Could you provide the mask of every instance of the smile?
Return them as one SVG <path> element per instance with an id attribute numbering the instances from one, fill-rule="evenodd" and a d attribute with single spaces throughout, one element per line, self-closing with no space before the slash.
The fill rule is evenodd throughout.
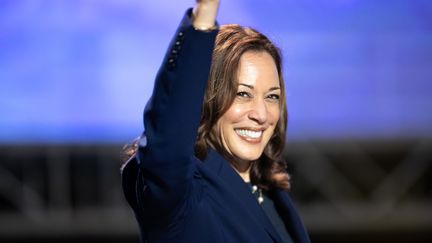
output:
<path id="1" fill-rule="evenodd" d="M 253 139 L 257 139 L 261 137 L 263 132 L 262 130 L 258 131 L 256 131 L 245 129 L 235 129 L 235 131 L 240 137 Z"/>

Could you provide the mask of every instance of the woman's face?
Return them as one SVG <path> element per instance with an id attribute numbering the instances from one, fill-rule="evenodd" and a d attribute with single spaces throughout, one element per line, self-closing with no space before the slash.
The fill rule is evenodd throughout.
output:
<path id="1" fill-rule="evenodd" d="M 278 72 L 274 61 L 271 55 L 264 51 L 258 52 L 252 51 L 248 51 L 241 56 L 238 73 L 238 85 L 236 97 L 230 107 L 217 122 L 217 131 L 226 150 L 232 155 L 242 160 L 250 161 L 258 159 L 261 155 L 274 132 L 275 127 L 280 117 L 280 102 L 281 91 Z"/>

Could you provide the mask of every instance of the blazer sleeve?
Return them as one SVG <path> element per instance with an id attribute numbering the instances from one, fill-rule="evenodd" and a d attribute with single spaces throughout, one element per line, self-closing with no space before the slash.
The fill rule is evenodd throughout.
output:
<path id="1" fill-rule="evenodd" d="M 208 78 L 215 38 L 217 34 L 217 30 L 209 32 L 198 31 L 193 28 L 190 18 L 192 10 L 190 8 L 186 13 L 171 42 L 161 67 L 156 77 L 153 93 L 144 111 L 144 136 L 140 139 L 137 159 L 140 170 L 145 180 L 145 189 L 143 203 L 146 211 L 157 213 L 159 218 L 164 214 L 170 214 L 185 198 L 191 190 L 193 176 L 196 166 L 193 159 L 195 141 L 200 120 L 203 98 Z"/>

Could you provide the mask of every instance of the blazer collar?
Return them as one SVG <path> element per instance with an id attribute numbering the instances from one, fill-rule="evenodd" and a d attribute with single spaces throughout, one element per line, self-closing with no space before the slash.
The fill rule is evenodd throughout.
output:
<path id="1" fill-rule="evenodd" d="M 256 199 L 252 194 L 248 186 L 238 174 L 231 166 L 219 153 L 212 149 L 210 149 L 204 162 L 206 166 L 220 177 L 222 181 L 227 184 L 234 194 L 241 198 L 244 203 L 245 208 L 253 218 L 262 225 L 267 232 L 273 239 L 276 242 L 283 242 L 273 226 L 262 208 Z"/>

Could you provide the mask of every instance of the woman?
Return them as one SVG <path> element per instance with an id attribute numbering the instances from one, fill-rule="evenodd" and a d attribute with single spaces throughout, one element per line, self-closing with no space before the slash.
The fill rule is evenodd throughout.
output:
<path id="1" fill-rule="evenodd" d="M 265 36 L 251 29 L 233 25 L 222 26 L 219 31 L 214 27 L 219 1 L 198 1 L 193 10 L 188 11 L 179 27 L 157 76 L 153 94 L 145 109 L 144 118 L 145 133 L 131 150 L 132 154 L 123 171 L 123 187 L 127 199 L 134 211 L 141 230 L 142 242 L 309 242 L 308 237 L 286 191 L 289 187 L 288 175 L 280 158 L 284 143 L 286 124 L 286 114 L 285 95 L 281 70 L 281 58 L 278 50 Z"/>

